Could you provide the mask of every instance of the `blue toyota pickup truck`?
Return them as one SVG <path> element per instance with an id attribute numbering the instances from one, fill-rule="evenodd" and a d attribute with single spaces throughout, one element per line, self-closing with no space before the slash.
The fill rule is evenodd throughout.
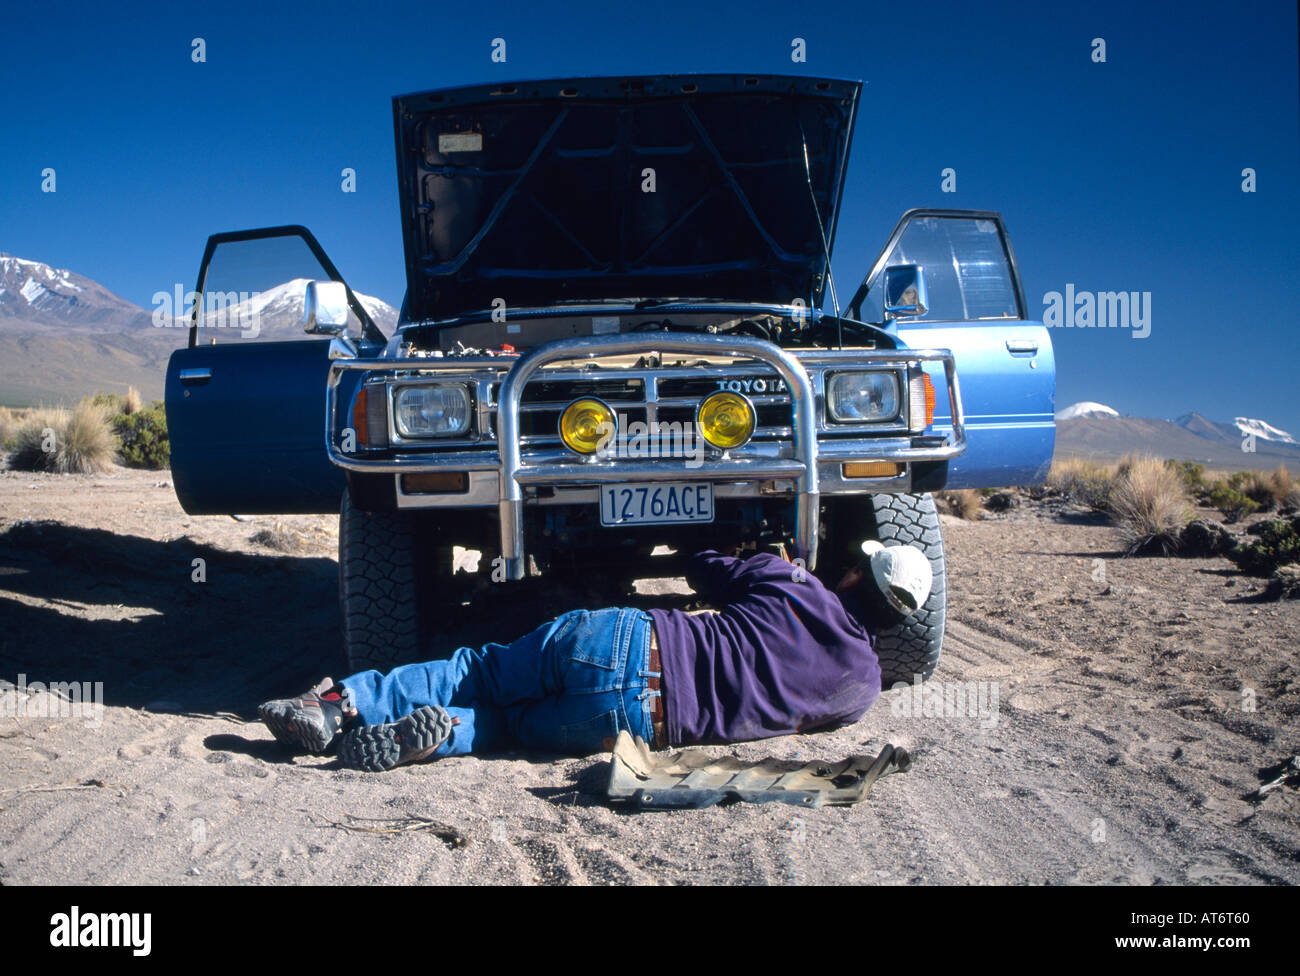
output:
<path id="1" fill-rule="evenodd" d="M 451 562 L 455 546 L 484 553 L 478 569 L 507 595 L 511 579 L 575 569 L 631 577 L 655 574 L 657 553 L 786 542 L 810 572 L 837 579 L 867 536 L 923 546 L 936 578 L 927 605 L 880 636 L 885 685 L 933 672 L 942 648 L 946 593 L 941 528 L 930 493 L 938 489 L 1030 484 L 1043 479 L 1054 449 L 1055 370 L 1050 336 L 1028 311 L 1003 219 L 992 211 L 908 210 L 852 293 L 836 294 L 829 270 L 861 84 L 846 80 L 760 75 L 689 75 L 551 80 L 448 89 L 394 98 L 393 109 L 407 292 L 396 322 L 383 323 L 381 304 L 354 293 L 305 227 L 279 227 L 213 235 L 203 255 L 186 347 L 171 355 L 165 388 L 175 490 L 187 513 L 340 513 L 339 566 L 345 649 L 351 667 L 385 667 L 413 656 L 465 589 Z"/>

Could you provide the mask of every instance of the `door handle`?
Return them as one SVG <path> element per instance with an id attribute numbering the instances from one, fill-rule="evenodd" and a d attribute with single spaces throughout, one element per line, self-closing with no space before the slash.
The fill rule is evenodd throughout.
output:
<path id="1" fill-rule="evenodd" d="M 188 385 L 195 385 L 205 383 L 211 378 L 212 372 L 211 368 L 205 367 L 188 368 L 179 370 L 179 378 L 182 383 Z"/>
<path id="2" fill-rule="evenodd" d="M 1013 355 L 1036 355 L 1039 347 L 1037 340 L 1027 339 L 1008 339 L 1006 342 L 1006 347 L 1009 353 Z"/>

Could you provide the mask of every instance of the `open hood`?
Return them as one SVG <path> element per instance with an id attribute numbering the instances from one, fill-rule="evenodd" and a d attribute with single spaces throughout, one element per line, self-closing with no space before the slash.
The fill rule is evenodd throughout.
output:
<path id="1" fill-rule="evenodd" d="M 451 89 L 396 97 L 394 112 L 401 213 L 408 281 L 406 316 L 411 321 L 438 319 L 491 307 L 497 298 L 513 308 L 605 299 L 694 297 L 785 304 L 797 299 L 819 306 L 827 266 L 812 200 L 824 222 L 828 245 L 833 239 L 860 83 L 804 77 L 753 75 L 679 75 L 537 81 Z M 812 192 L 803 158 L 806 141 Z"/>

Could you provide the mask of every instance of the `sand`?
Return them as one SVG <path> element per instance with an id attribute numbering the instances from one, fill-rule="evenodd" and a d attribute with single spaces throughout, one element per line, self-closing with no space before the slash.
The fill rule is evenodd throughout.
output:
<path id="1" fill-rule="evenodd" d="M 1300 879 L 1300 796 L 1286 786 L 1257 804 L 1243 798 L 1260 784 L 1259 771 L 1300 751 L 1300 603 L 1258 603 L 1259 583 L 1240 577 L 1225 559 L 1120 558 L 1115 530 L 1085 513 L 1027 500 L 1012 512 L 971 523 L 943 518 L 949 562 L 950 625 L 934 688 L 973 694 L 963 715 L 936 715 L 913 688 L 887 692 L 861 722 L 845 729 L 709 750 L 717 754 L 834 759 L 900 742 L 913 750 L 913 770 L 881 780 L 868 801 L 852 808 L 800 810 L 772 803 L 675 812 L 627 812 L 604 802 L 607 759 L 525 754 L 446 760 L 370 775 L 343 770 L 329 757 L 288 757 L 254 718 L 259 700 L 300 690 L 325 672 L 340 676 L 334 520 L 323 515 L 251 520 L 186 516 L 176 503 L 168 474 L 117 470 L 93 477 L 0 473 L 0 681 L 102 683 L 103 710 L 65 716 L 47 695 L 24 698 L 20 715 L 0 714 L 0 882 L 5 884 L 448 883 L 601 884 L 1017 884 L 1294 883 Z M 513 637 L 547 614 L 610 600 L 610 595 L 538 587 L 488 611 L 474 610 L 440 639 L 444 645 Z M 300 553 L 284 556 L 250 540 L 276 523 L 299 534 Z M 685 601 L 682 581 L 643 581 L 644 602 Z"/>

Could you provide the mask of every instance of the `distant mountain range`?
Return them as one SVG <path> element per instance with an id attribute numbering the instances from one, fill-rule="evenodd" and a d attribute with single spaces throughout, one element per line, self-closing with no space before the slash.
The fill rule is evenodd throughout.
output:
<path id="1" fill-rule="evenodd" d="M 122 392 L 133 385 L 149 400 L 163 396 L 166 363 L 171 351 L 187 342 L 188 319 L 172 320 L 172 328 L 155 327 L 153 311 L 135 305 L 81 274 L 0 252 L 0 404 L 18 405 L 67 403 L 96 392 Z M 1201 461 L 1211 467 L 1268 469 L 1284 462 L 1300 471 L 1300 443 L 1289 433 L 1259 419 L 1237 417 L 1230 423 L 1216 422 L 1194 412 L 1169 420 L 1127 417 L 1105 404 L 1085 400 L 1057 412 L 1057 455 L 1113 460 L 1134 452 Z M 222 313 L 224 322 L 260 339 L 301 337 L 301 312 L 306 279 L 297 278 L 262 292 L 239 296 Z M 382 330 L 391 335 L 399 313 L 382 300 L 358 293 L 358 298 Z"/>
<path id="2" fill-rule="evenodd" d="M 171 351 L 187 342 L 189 319 L 167 319 L 173 327 L 155 327 L 154 313 L 117 296 L 98 283 L 78 273 L 0 252 L 0 404 L 18 405 L 67 403 L 96 392 L 124 392 L 129 385 L 137 388 L 147 400 L 162 398 L 167 360 Z M 306 280 L 300 278 L 242 298 L 224 313 L 249 336 L 272 339 L 301 337 L 302 303 Z M 382 330 L 392 334 L 398 311 L 380 299 L 358 293 L 357 297 Z"/>
<path id="3" fill-rule="evenodd" d="M 1214 421 L 1196 412 L 1189 412 L 1171 420 L 1128 417 L 1103 404 L 1083 401 L 1057 412 L 1057 456 L 1087 457 L 1110 462 L 1132 452 L 1201 462 L 1211 468 L 1264 470 L 1275 468 L 1281 463 L 1300 471 L 1300 443 L 1289 433 L 1259 419 L 1239 417 L 1228 423 Z"/>

